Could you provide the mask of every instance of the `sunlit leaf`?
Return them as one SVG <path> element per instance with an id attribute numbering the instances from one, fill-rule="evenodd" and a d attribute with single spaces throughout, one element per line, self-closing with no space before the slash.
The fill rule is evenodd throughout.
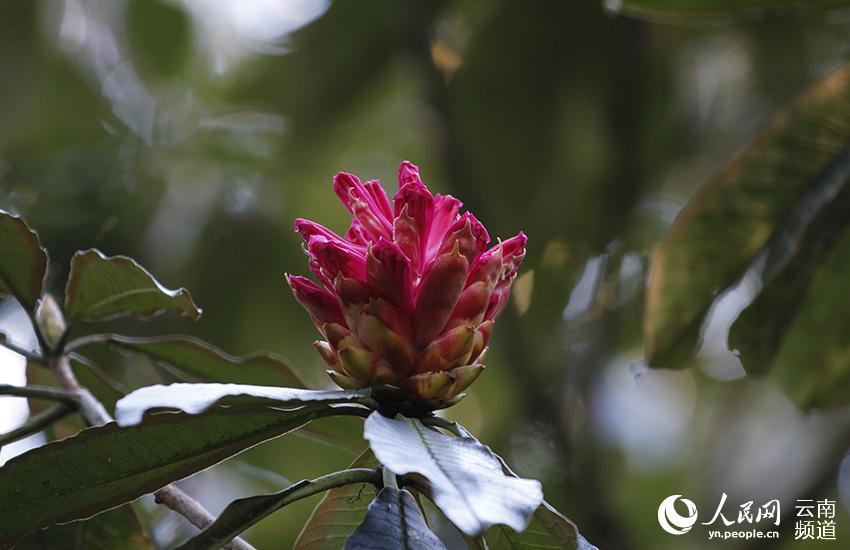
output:
<path id="1" fill-rule="evenodd" d="M 177 383 L 169 385 L 156 385 L 144 387 L 132 392 L 118 401 L 116 405 L 115 415 L 118 423 L 124 426 L 135 425 L 142 421 L 145 412 L 154 409 L 165 409 L 180 410 L 189 414 L 201 413 L 221 401 L 227 399 L 228 403 L 271 405 L 282 407 L 298 407 L 317 402 L 327 404 L 354 402 L 361 400 L 369 395 L 369 390 L 310 390 L 281 387 L 226 384 Z"/>
<path id="2" fill-rule="evenodd" d="M 111 335 L 109 339 L 110 346 L 123 350 L 143 354 L 167 365 L 186 378 L 206 382 L 269 385 L 304 388 L 303 382 L 281 357 L 270 353 L 260 352 L 240 357 L 229 355 L 213 345 L 195 338 L 186 336 L 170 336 L 146 338 L 139 338 Z M 337 418 L 332 421 L 321 421 L 305 425 L 300 431 L 306 436 L 353 451 L 363 449 L 362 423 L 359 419 L 347 418 Z"/>
<path id="3" fill-rule="evenodd" d="M 500 462 L 489 449 L 472 438 L 463 438 L 448 436 L 425 426 L 418 420 L 400 416 L 390 419 L 374 411 L 365 422 L 364 434 L 379 461 L 396 474 L 419 473 L 430 482 L 435 503 L 458 529 L 471 536 L 477 536 L 493 524 L 505 524 L 520 532 L 526 527 L 536 509 L 542 502 L 541 482 L 504 475 Z"/>
<path id="4" fill-rule="evenodd" d="M 120 548 L 124 550 L 151 550 L 155 547 L 143 531 L 131 506 L 127 505 L 100 514 L 90 519 L 54 526 L 34 533 L 15 546 L 16 550 L 41 550 L 50 549 L 77 550 L 107 549 Z"/>
<path id="5" fill-rule="evenodd" d="M 365 517 L 368 508 L 376 493 L 375 487 L 369 484 L 360 485 L 350 485 L 333 489 L 327 492 L 314 510 L 310 518 L 303 528 L 293 548 L 297 550 L 343 550 L 345 543 Z M 379 464 L 371 450 L 367 449 L 351 464 L 350 468 L 376 468 Z"/>
<path id="6" fill-rule="evenodd" d="M 14 295 L 26 310 L 34 311 L 37 299 L 41 296 L 47 263 L 47 255 L 40 242 L 36 233 L 20 218 L 0 210 L 0 295 L 9 294 Z"/>
<path id="7" fill-rule="evenodd" d="M 323 407 L 315 405 L 291 411 L 284 411 L 267 407 L 217 407 L 201 415 L 170 413 L 149 415 L 143 424 L 132 427 L 121 427 L 114 423 L 85 429 L 75 436 L 34 449 L 11 460 L 0 471 L 0 547 L 6 547 L 35 530 L 57 523 L 81 519 L 125 503 L 206 468 L 261 442 L 289 432 L 320 414 Z"/>
<path id="8" fill-rule="evenodd" d="M 676 20 L 692 21 L 709 16 L 721 18 L 750 17 L 768 14 L 783 15 L 815 15 L 850 7 L 850 1 L 846 0 L 606 0 L 606 4 L 612 11 L 618 11 L 631 16 L 665 21 Z"/>
<path id="9" fill-rule="evenodd" d="M 149 318 L 163 312 L 170 312 L 196 319 L 200 317 L 201 311 L 194 303 L 188 291 L 184 289 L 170 290 L 161 285 L 150 273 L 132 259 L 124 256 L 107 257 L 95 248 L 75 253 L 72 259 L 69 277 L 66 288 L 65 309 L 67 320 L 101 321 L 129 315 L 145 318 Z"/>
<path id="10" fill-rule="evenodd" d="M 824 209 L 841 226 L 849 222 L 847 201 L 828 209 L 846 184 L 850 170 L 850 69 L 843 66 L 815 85 L 786 111 L 777 115 L 769 127 L 714 179 L 703 186 L 680 214 L 653 256 L 644 319 L 646 357 L 652 367 L 682 367 L 688 365 L 699 342 L 700 328 L 706 314 L 719 292 L 731 286 L 766 247 L 787 241 L 793 245 L 806 226 Z M 766 271 L 781 270 L 784 258 L 780 255 L 771 259 Z M 835 224 L 825 224 L 835 230 Z"/>
<path id="11" fill-rule="evenodd" d="M 594 546 L 588 543 L 578 532 L 575 525 L 545 502 L 535 511 L 530 524 L 521 534 L 508 527 L 498 524 L 488 529 L 485 538 L 488 550 L 596 550 Z"/>
<path id="12" fill-rule="evenodd" d="M 215 382 L 245 384 L 272 385 L 303 388 L 304 384 L 283 359 L 278 356 L 264 352 L 254 353 L 241 357 L 229 355 L 211 344 L 189 336 L 169 336 L 146 338 L 136 338 L 116 335 L 112 335 L 109 340 L 109 346 L 119 349 L 143 354 L 170 366 L 191 379 L 208 382 Z"/>
<path id="13" fill-rule="evenodd" d="M 365 519 L 345 544 L 345 550 L 394 550 L 398 549 L 421 550 L 446 550 L 445 546 L 434 533 L 430 531 L 414 498 L 407 490 L 390 487 L 383 487 L 369 507 Z"/>

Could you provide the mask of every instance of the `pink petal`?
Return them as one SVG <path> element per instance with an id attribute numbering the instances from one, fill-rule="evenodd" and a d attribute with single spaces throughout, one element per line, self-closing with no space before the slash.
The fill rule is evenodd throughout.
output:
<path id="1" fill-rule="evenodd" d="M 342 314 L 335 296 L 312 281 L 302 276 L 291 276 L 287 275 L 286 279 L 296 299 L 307 311 L 314 323 L 320 330 L 326 323 L 344 323 Z"/>
<path id="2" fill-rule="evenodd" d="M 432 221 L 428 239 L 427 247 L 430 249 L 439 247 L 443 240 L 449 228 L 457 221 L 459 208 L 462 206 L 462 202 L 450 195 L 442 195 L 438 194 L 434 196 L 434 205 Z"/>
<path id="3" fill-rule="evenodd" d="M 311 237 L 308 247 L 309 252 L 319 266 L 331 279 L 342 273 L 346 277 L 364 281 L 366 277 L 365 264 L 365 256 L 353 247 L 341 241 L 329 240 L 321 236 Z"/>
<path id="4" fill-rule="evenodd" d="M 437 258 L 431 268 L 424 276 L 419 288 L 414 316 L 414 326 L 417 344 L 421 346 L 427 345 L 441 333 L 451 315 L 465 285 L 468 267 L 468 261 L 456 250 L 451 253 L 442 255 Z"/>
<path id="5" fill-rule="evenodd" d="M 367 252 L 366 264 L 367 280 L 372 288 L 391 302 L 408 311 L 412 311 L 413 276 L 410 261 L 400 247 L 395 243 L 382 239 Z"/>

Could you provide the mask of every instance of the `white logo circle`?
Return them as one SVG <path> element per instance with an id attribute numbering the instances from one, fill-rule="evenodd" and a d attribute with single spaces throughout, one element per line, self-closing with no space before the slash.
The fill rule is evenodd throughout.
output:
<path id="1" fill-rule="evenodd" d="M 696 506 L 692 501 L 681 497 L 681 495 L 672 495 L 663 500 L 658 509 L 658 521 L 661 527 L 668 533 L 675 535 L 681 535 L 687 533 L 692 527 L 696 523 L 698 514 Z M 681 500 L 687 509 L 687 515 L 683 516 L 676 511 L 675 506 L 677 499 Z"/>

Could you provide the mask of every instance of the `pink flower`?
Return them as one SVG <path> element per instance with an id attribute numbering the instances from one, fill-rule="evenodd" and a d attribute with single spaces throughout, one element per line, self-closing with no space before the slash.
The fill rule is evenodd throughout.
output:
<path id="1" fill-rule="evenodd" d="M 352 174 L 340 173 L 334 179 L 334 190 L 352 215 L 352 223 L 344 238 L 311 220 L 297 219 L 294 228 L 305 239 L 310 269 L 320 282 L 300 276 L 286 276 L 295 296 L 325 338 L 314 344 L 331 369 L 327 373 L 341 388 L 372 387 L 375 398 L 400 408 L 422 412 L 454 405 L 485 367 L 481 363 L 495 320 L 509 299 L 510 287 L 525 254 L 526 236 L 521 233 L 486 250 L 490 238 L 484 226 L 469 212 L 458 214 L 462 203 L 450 195 L 432 195 L 420 179 L 418 167 L 406 161 L 398 167 L 399 188 L 391 204 L 377 180 L 362 183 Z"/>

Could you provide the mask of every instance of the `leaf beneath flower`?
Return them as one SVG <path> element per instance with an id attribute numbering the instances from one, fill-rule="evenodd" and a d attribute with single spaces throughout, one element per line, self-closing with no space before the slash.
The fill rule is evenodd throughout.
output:
<path id="1" fill-rule="evenodd" d="M 132 426 L 141 422 L 145 412 L 154 409 L 175 409 L 191 414 L 201 413 L 224 399 L 231 403 L 238 402 L 242 404 L 271 405 L 282 407 L 300 407 L 312 402 L 320 402 L 328 404 L 355 402 L 369 396 L 369 390 L 311 390 L 280 387 L 231 384 L 205 384 L 177 383 L 169 385 L 154 385 L 141 388 L 130 393 L 116 403 L 116 419 L 119 425 Z"/>
<path id="2" fill-rule="evenodd" d="M 430 531 L 413 496 L 406 490 L 393 487 L 384 487 L 370 505 L 365 519 L 346 543 L 345 550 L 395 550 L 399 549 L 418 550 L 446 550 L 445 546 L 434 533 Z"/>
<path id="3" fill-rule="evenodd" d="M 459 529 L 470 536 L 478 536 L 491 525 L 505 524 L 517 531 L 525 530 L 536 508 L 544 501 L 540 481 L 517 478 L 505 475 L 501 464 L 488 448 L 473 439 L 448 436 L 426 427 L 418 420 L 398 416 L 394 419 L 387 418 L 375 411 L 366 421 L 364 434 L 379 461 L 396 474 L 419 473 L 431 482 L 434 502 Z"/>

